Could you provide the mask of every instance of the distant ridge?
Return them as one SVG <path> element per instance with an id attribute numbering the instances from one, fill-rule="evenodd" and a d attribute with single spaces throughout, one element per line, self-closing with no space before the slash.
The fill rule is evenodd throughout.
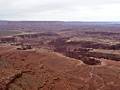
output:
<path id="1" fill-rule="evenodd" d="M 108 21 L 104 22 L 94 22 L 96 21 L 92 22 L 74 21 L 14 21 L 0 20 L 0 30 L 28 30 L 32 31 L 30 30 L 42 31 L 40 30 L 44 31 L 48 30 L 49 31 L 55 30 L 70 29 L 74 29 L 74 30 L 78 29 L 82 27 L 83 29 L 87 28 L 91 28 L 92 29 L 93 27 L 98 28 L 96 27 L 105 28 L 105 27 L 108 28 L 115 30 L 117 29 L 117 31 L 120 27 L 120 22 L 106 22 Z"/>

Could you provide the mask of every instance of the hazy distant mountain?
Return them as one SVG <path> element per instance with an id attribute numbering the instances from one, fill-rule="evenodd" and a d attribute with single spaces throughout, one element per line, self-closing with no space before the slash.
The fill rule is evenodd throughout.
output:
<path id="1" fill-rule="evenodd" d="M 107 27 L 111 27 L 115 29 L 115 28 L 120 27 L 120 22 L 73 22 L 75 21 L 71 22 L 57 21 L 0 21 L 0 30 L 44 30 L 42 31 L 47 30 L 59 30 L 64 29 L 68 28 L 67 29 L 73 28 L 77 29 L 75 28 L 86 27 L 90 28 L 93 27 L 91 28 L 96 27 L 101 27 L 102 25 L 102 28 Z"/>

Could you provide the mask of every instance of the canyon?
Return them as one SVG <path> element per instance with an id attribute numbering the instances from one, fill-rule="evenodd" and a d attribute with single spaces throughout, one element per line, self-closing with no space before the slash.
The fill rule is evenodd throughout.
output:
<path id="1" fill-rule="evenodd" d="M 102 22 L 100 23 L 96 22 L 92 23 L 88 22 L 63 22 L 51 21 L 53 22 L 47 21 L 39 22 L 31 21 L 0 21 L 0 32 L 4 33 L 0 36 L 0 90 L 119 90 L 120 88 L 120 25 L 115 23 L 106 23 Z"/>

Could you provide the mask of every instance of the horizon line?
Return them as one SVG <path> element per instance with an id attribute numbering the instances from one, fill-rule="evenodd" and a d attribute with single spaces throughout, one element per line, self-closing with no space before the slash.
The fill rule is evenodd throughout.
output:
<path id="1" fill-rule="evenodd" d="M 67 20 L 69 21 L 64 20 L 66 21 L 62 20 L 0 20 L 0 22 L 3 21 L 18 22 L 92 22 L 90 23 L 95 22 L 99 22 L 97 23 L 102 22 L 110 23 L 115 22 L 120 22 L 120 21 L 91 21 L 93 20 L 90 21 L 85 20 L 87 21 L 81 21 L 83 20 L 79 21 L 69 20 L 71 21 Z"/>

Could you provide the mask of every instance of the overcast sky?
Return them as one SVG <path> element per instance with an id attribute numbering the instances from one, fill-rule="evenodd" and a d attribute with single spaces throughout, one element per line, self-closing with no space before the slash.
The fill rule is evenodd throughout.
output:
<path id="1" fill-rule="evenodd" d="M 45 21 L 43 20 L 51 21 L 49 20 L 56 21 L 120 21 L 120 0 L 0 0 L 0 20 L 40 20 Z"/>

